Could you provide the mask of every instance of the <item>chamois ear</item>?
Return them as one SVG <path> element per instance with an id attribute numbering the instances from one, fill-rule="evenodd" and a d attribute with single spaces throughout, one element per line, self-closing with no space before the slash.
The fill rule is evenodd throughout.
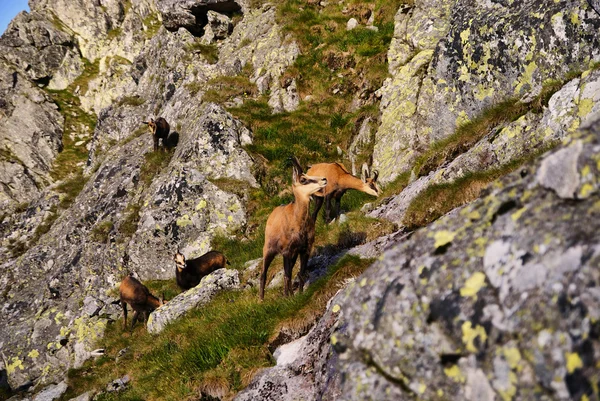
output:
<path id="1" fill-rule="evenodd" d="M 379 173 L 378 172 L 376 169 L 373 174 L 373 181 L 376 182 L 378 178 Z"/>
<path id="2" fill-rule="evenodd" d="M 292 156 L 289 158 L 293 165 L 293 182 L 298 182 L 303 172 L 302 168 L 296 156 Z"/>
<path id="3" fill-rule="evenodd" d="M 155 122 L 153 118 L 151 118 L 151 122 L 154 123 Z"/>
<path id="4" fill-rule="evenodd" d="M 148 125 L 150 123 L 147 121 L 143 121 L 143 125 L 144 124 Z"/>

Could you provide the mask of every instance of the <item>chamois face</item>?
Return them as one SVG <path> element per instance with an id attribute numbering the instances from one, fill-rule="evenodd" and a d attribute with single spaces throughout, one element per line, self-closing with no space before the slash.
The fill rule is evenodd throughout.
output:
<path id="1" fill-rule="evenodd" d="M 368 188 L 365 188 L 365 193 L 378 197 L 381 191 L 377 184 L 378 175 L 378 171 L 374 171 L 373 177 L 372 178 L 367 176 L 365 180 L 365 183 Z"/>
<path id="2" fill-rule="evenodd" d="M 322 177 L 312 176 L 308 176 L 304 174 L 300 174 L 296 180 L 295 178 L 293 185 L 293 189 L 294 193 L 298 193 L 305 196 L 309 196 L 319 191 L 326 186 L 327 182 L 326 178 Z"/>
<path id="3" fill-rule="evenodd" d="M 145 122 L 148 126 L 151 133 L 154 134 L 156 131 L 156 122 L 152 118 L 149 122 Z"/>
<path id="4" fill-rule="evenodd" d="M 186 266 L 186 261 L 185 256 L 178 251 L 175 256 L 175 260 L 176 266 L 178 270 L 183 270 Z"/>

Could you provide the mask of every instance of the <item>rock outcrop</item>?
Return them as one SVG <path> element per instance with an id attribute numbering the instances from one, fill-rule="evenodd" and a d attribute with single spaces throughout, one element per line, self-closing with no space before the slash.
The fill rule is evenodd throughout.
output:
<path id="1" fill-rule="evenodd" d="M 400 173 L 409 169 L 416 156 L 429 148 L 431 144 L 453 133 L 457 126 L 478 116 L 485 108 L 512 97 L 531 99 L 541 92 L 544 83 L 551 79 L 562 80 L 573 70 L 585 71 L 591 61 L 600 59 L 597 30 L 600 25 L 600 17 L 585 0 L 549 4 L 539 1 L 514 1 L 510 6 L 500 2 L 482 2 L 460 1 L 455 4 L 444 0 L 434 1 L 415 1 L 415 6 L 409 10 L 402 8 L 397 12 L 394 38 L 388 57 L 392 75 L 380 90 L 382 118 L 377 132 L 373 156 L 375 167 L 379 168 L 383 182 L 390 182 Z"/>
<path id="2" fill-rule="evenodd" d="M 412 398 L 482 400 L 507 399 L 594 399 L 596 392 L 599 338 L 598 333 L 600 241 L 598 224 L 600 211 L 600 119 L 596 118 L 567 140 L 563 146 L 544 156 L 542 160 L 498 181 L 484 197 L 451 213 L 399 243 L 388 242 L 389 249 L 348 290 L 336 309 L 342 316 L 331 336 L 321 338 L 319 366 L 331 366 L 327 369 L 316 370 L 301 383 L 321 383 L 305 393 L 306 399 L 401 400 Z M 248 394 L 274 395 L 278 399 L 294 399 L 295 395 L 287 392 L 288 375 L 278 366 L 258 376 L 241 398 Z M 327 314 L 317 327 L 330 319 Z"/>
<path id="3" fill-rule="evenodd" d="M 169 301 L 158 309 L 151 313 L 147 323 L 148 332 L 155 334 L 160 333 L 169 323 L 174 321 L 192 309 L 207 303 L 220 291 L 227 290 L 238 289 L 240 285 L 239 274 L 237 270 L 227 269 L 219 269 L 202 278 L 201 282 L 197 286 L 186 291 Z"/>
<path id="4" fill-rule="evenodd" d="M 185 28 L 195 35 L 200 36 L 204 33 L 204 29 L 209 21 L 208 14 L 210 11 L 222 13 L 231 13 L 241 10 L 240 4 L 234 0 L 187 0 L 183 1 L 175 0 L 158 0 L 157 4 L 162 16 L 164 26 L 171 31 L 176 31 L 180 28 Z"/>

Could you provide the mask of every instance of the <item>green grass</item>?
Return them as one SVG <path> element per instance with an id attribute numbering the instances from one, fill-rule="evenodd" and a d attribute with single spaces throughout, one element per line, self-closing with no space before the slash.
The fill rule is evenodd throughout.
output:
<path id="1" fill-rule="evenodd" d="M 427 188 L 413 199 L 406 212 L 403 219 L 403 225 L 410 230 L 425 226 L 457 207 L 461 206 L 478 198 L 482 190 L 488 187 L 490 183 L 512 172 L 521 166 L 537 158 L 542 154 L 556 146 L 559 142 L 549 144 L 543 148 L 529 155 L 512 161 L 502 166 L 482 171 L 470 172 L 452 182 L 432 185 Z"/>
<path id="2" fill-rule="evenodd" d="M 144 35 L 146 39 L 150 39 L 155 36 L 160 28 L 161 24 L 158 14 L 155 13 L 151 13 L 143 19 L 143 24 L 146 28 Z"/>
<path id="3" fill-rule="evenodd" d="M 214 45 L 210 44 L 210 45 L 203 44 L 197 41 L 196 42 L 190 43 L 186 47 L 187 52 L 201 54 L 206 60 L 210 64 L 215 64 L 218 60 L 218 48 Z"/>
<path id="4" fill-rule="evenodd" d="M 101 243 L 105 243 L 109 240 L 110 233 L 114 227 L 113 221 L 108 221 L 103 221 L 95 225 L 92 230 L 90 236 L 93 241 Z"/>
<path id="5" fill-rule="evenodd" d="M 255 97 L 257 94 L 257 90 L 256 85 L 250 82 L 248 76 L 240 75 L 232 77 L 226 76 L 211 79 L 206 85 L 208 89 L 202 99 L 206 102 L 212 102 L 222 104 L 238 96 L 245 98 L 250 97 Z"/>
<path id="6" fill-rule="evenodd" d="M 62 398 L 66 399 L 91 389 L 104 388 L 109 381 L 128 373 L 132 379 L 131 388 L 119 395 L 118 399 L 173 400 L 187 399 L 201 390 L 223 393 L 228 398 L 248 384 L 259 367 L 271 366 L 274 362 L 268 349 L 268 341 L 281 324 L 291 323 L 298 316 L 310 316 L 311 312 L 322 313 L 326 303 L 347 279 L 359 275 L 372 261 L 346 256 L 328 270 L 327 275 L 306 289 L 304 293 L 284 299 L 279 290 L 267 291 L 265 301 L 260 303 L 256 291 L 237 291 L 222 293 L 207 305 L 191 311 L 176 324 L 168 326 L 166 330 L 156 336 L 150 336 L 139 324 L 132 336 L 123 333 L 121 321 L 108 326 L 106 335 L 99 345 L 106 349 L 106 356 L 95 362 L 90 360 L 82 369 L 69 371 L 69 391 Z M 117 363 L 113 362 L 117 352 L 128 346 L 130 351 Z"/>
<path id="7" fill-rule="evenodd" d="M 121 98 L 117 104 L 118 106 L 122 106 L 126 105 L 131 106 L 138 106 L 142 105 L 146 102 L 145 99 L 141 98 L 138 96 L 126 96 L 122 98 Z"/>

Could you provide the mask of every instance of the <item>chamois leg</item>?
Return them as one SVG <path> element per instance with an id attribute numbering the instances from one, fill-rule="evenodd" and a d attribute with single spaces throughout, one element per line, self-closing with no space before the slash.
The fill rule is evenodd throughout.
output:
<path id="1" fill-rule="evenodd" d="M 126 302 L 122 301 L 121 302 L 121 307 L 122 305 L 124 319 L 123 328 L 125 330 L 127 326 L 127 306 Z"/>
<path id="2" fill-rule="evenodd" d="M 313 196 L 313 198 L 315 201 L 315 207 L 312 214 L 312 219 L 315 223 L 316 222 L 318 215 L 319 212 L 323 204 L 324 198 L 325 197 Z"/>
<path id="3" fill-rule="evenodd" d="M 137 311 L 135 311 L 132 318 L 132 322 L 131 324 L 130 331 L 133 332 L 133 329 L 135 324 L 138 319 L 139 315 L 139 312 Z"/>
<path id="4" fill-rule="evenodd" d="M 335 198 L 335 211 L 333 217 L 333 219 L 339 218 L 340 212 L 341 196 Z"/>
<path id="5" fill-rule="evenodd" d="M 155 135 L 153 135 L 154 146 L 153 148 L 155 153 L 158 149 L 159 138 Z"/>
<path id="6" fill-rule="evenodd" d="M 302 252 L 300 255 L 300 270 L 298 274 L 299 286 L 299 292 L 302 293 L 305 282 L 305 278 L 309 256 L 309 252 Z"/>
<path id="7" fill-rule="evenodd" d="M 329 195 L 325 197 L 325 222 L 327 223 L 331 222 L 332 218 L 331 217 L 331 203 L 332 197 L 333 196 Z"/>
<path id="8" fill-rule="evenodd" d="M 268 253 L 265 255 L 263 255 L 263 267 L 262 272 L 260 278 L 260 287 L 259 294 L 260 300 L 264 300 L 264 290 L 266 282 L 268 269 L 272 261 L 276 255 L 276 253 Z"/>
<path id="9" fill-rule="evenodd" d="M 284 296 L 290 296 L 292 291 L 291 286 L 291 281 L 293 266 L 296 259 L 296 257 L 285 257 L 284 255 Z"/>

